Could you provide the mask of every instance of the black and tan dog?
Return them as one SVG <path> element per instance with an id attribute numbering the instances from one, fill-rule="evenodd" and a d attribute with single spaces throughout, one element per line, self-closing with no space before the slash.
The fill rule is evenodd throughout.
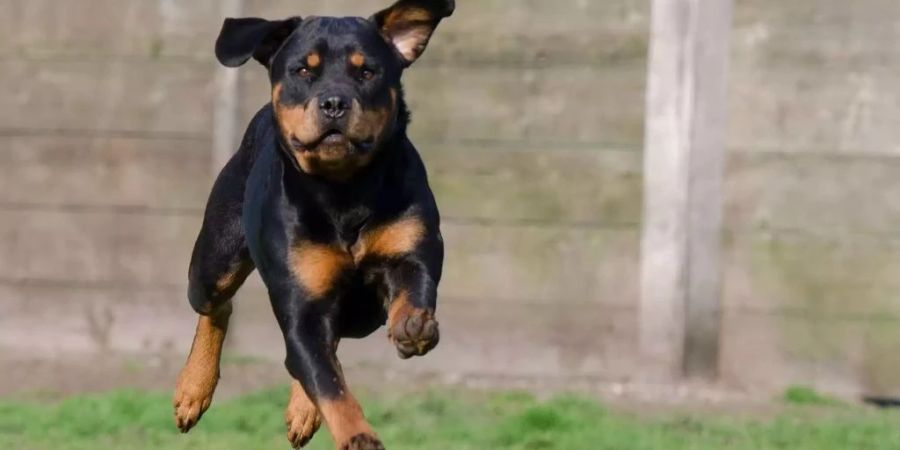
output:
<path id="1" fill-rule="evenodd" d="M 200 316 L 190 355 L 178 379 L 174 402 L 177 426 L 185 432 L 195 425 L 211 402 L 219 376 L 219 360 L 231 310 L 231 298 L 255 267 L 265 283 L 286 344 L 286 368 L 294 380 L 286 417 L 289 441 L 297 448 L 306 444 L 324 420 L 340 450 L 366 450 L 383 448 L 346 385 L 336 354 L 339 339 L 365 337 L 387 323 L 389 336 L 402 358 L 423 355 L 436 346 L 439 336 L 435 313 L 437 285 L 441 277 L 443 250 L 438 213 L 422 161 L 405 133 L 409 119 L 401 85 L 401 73 L 421 55 L 439 22 L 453 13 L 454 0 L 402 0 L 369 18 L 295 17 L 278 21 L 251 18 L 226 20 L 215 48 L 220 63 L 235 68 L 254 58 L 269 70 L 273 100 L 255 115 L 238 150 L 214 184 L 189 269 L 189 301 Z"/>

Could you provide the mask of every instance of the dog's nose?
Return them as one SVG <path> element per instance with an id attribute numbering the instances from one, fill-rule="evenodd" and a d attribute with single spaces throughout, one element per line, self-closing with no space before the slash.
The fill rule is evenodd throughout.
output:
<path id="1" fill-rule="evenodd" d="M 326 98 L 320 102 L 320 109 L 324 115 L 326 117 L 330 119 L 339 119 L 344 116 L 349 107 L 349 102 L 340 96 L 332 96 Z"/>

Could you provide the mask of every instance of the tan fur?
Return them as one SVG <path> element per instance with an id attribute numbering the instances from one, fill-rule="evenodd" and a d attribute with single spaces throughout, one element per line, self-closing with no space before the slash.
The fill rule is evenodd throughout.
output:
<path id="1" fill-rule="evenodd" d="M 316 52 L 313 52 L 308 55 L 306 59 L 307 63 L 307 66 L 311 68 L 317 68 L 321 63 L 321 59 L 320 55 Z"/>
<path id="2" fill-rule="evenodd" d="M 409 302 L 407 293 L 404 291 L 399 293 L 395 299 L 391 302 L 388 314 L 388 319 L 387 323 L 389 332 L 397 324 L 399 320 L 409 317 L 414 309 L 413 305 Z"/>
<path id="3" fill-rule="evenodd" d="M 363 66 L 365 63 L 365 58 L 363 54 L 359 52 L 353 52 L 349 58 L 350 64 L 358 68 Z"/>
<path id="4" fill-rule="evenodd" d="M 289 142 L 291 137 L 295 137 L 302 142 L 308 142 L 316 140 L 322 134 L 318 118 L 318 109 L 317 102 L 315 98 L 303 105 L 294 105 L 290 106 L 284 105 L 281 101 L 281 93 L 283 86 L 277 83 L 273 89 L 273 98 L 272 103 L 281 133 L 285 136 L 285 140 Z M 302 165 L 303 161 L 298 161 Z"/>
<path id="5" fill-rule="evenodd" d="M 392 10 L 384 22 L 384 27 L 388 29 L 399 24 L 414 22 L 428 22 L 433 20 L 433 16 L 428 10 L 414 7 L 400 7 Z"/>
<path id="6" fill-rule="evenodd" d="M 336 246 L 313 243 L 306 240 L 293 247 L 290 256 L 290 265 L 295 276 L 305 289 L 316 299 L 324 297 L 332 288 L 337 279 L 352 263 L 350 255 Z"/>
<path id="7" fill-rule="evenodd" d="M 318 101 L 315 97 L 303 105 L 289 106 L 284 105 L 280 100 L 282 85 L 276 84 L 273 90 L 273 106 L 279 127 L 285 142 L 290 143 L 293 137 L 302 142 L 311 142 L 317 140 L 322 134 L 321 126 L 319 122 L 319 112 Z M 328 175 L 332 170 L 334 165 L 341 167 L 346 152 L 336 151 L 321 151 L 315 152 L 292 148 L 290 150 L 300 169 L 306 173 Z"/>
<path id="8" fill-rule="evenodd" d="M 195 424 L 210 405 L 219 377 L 219 364 L 224 340 L 232 307 L 229 300 L 214 316 L 200 316 L 198 322 L 194 339 L 189 357 L 178 377 L 173 403 L 175 408 L 176 424 L 183 431 L 187 431 Z"/>
<path id="9" fill-rule="evenodd" d="M 291 391 L 289 403 L 285 412 L 285 421 L 288 428 L 287 436 L 292 445 L 297 448 L 309 441 L 320 427 L 322 419 L 317 407 L 314 403 L 308 396 L 300 384 L 297 380 L 293 380 L 291 384 Z"/>
<path id="10" fill-rule="evenodd" d="M 298 149 L 292 147 L 290 150 L 300 169 L 306 173 L 322 176 L 334 180 L 345 181 L 351 177 L 360 169 L 368 165 L 375 156 L 375 152 L 367 152 L 361 155 L 349 155 L 349 150 L 341 147 L 310 149 Z M 282 84 L 275 84 L 272 94 L 272 103 L 280 130 L 285 142 L 291 143 L 291 138 L 295 138 L 302 143 L 315 142 L 322 135 L 318 102 L 317 98 L 310 99 L 305 105 L 284 105 L 281 101 Z M 347 130 L 348 137 L 360 141 L 372 138 L 379 143 L 385 139 L 391 123 L 396 115 L 397 93 L 395 89 L 390 90 L 391 101 L 387 107 L 374 110 L 364 110 L 358 102 L 354 100 Z"/>
<path id="11" fill-rule="evenodd" d="M 348 135 L 356 137 L 367 137 L 371 136 L 375 138 L 376 142 L 381 142 L 385 137 L 386 132 L 389 131 L 389 125 L 396 113 L 396 109 L 397 97 L 396 90 L 392 88 L 390 91 L 390 104 L 381 108 L 366 110 L 362 108 L 358 101 L 354 100 L 352 106 L 352 112 L 348 126 Z"/>
<path id="12" fill-rule="evenodd" d="M 383 32 L 390 36 L 394 45 L 408 62 L 413 62 L 422 54 L 434 30 L 434 17 L 428 10 L 412 7 L 402 7 L 393 9 L 383 22 Z M 402 30 L 400 33 L 394 30 Z"/>
<path id="13" fill-rule="evenodd" d="M 407 61 L 413 61 L 419 58 L 423 52 L 431 34 L 430 30 L 424 27 L 415 27 L 402 34 L 396 36 L 393 40 L 394 44 Z"/>
<path id="14" fill-rule="evenodd" d="M 233 267 L 216 282 L 216 295 L 220 297 L 231 298 L 247 277 L 253 271 L 253 265 L 249 261 L 245 261 Z"/>
<path id="15" fill-rule="evenodd" d="M 338 399 L 320 399 L 318 407 L 338 449 L 345 448 L 349 440 L 355 436 L 362 434 L 375 435 L 371 427 L 364 417 L 362 409 L 357 401 L 350 392 L 345 391 Z"/>
<path id="16" fill-rule="evenodd" d="M 403 256 L 414 251 L 425 235 L 425 226 L 418 217 L 406 217 L 396 221 L 364 232 L 353 249 L 354 260 L 359 261 L 368 256 L 391 257 Z"/>

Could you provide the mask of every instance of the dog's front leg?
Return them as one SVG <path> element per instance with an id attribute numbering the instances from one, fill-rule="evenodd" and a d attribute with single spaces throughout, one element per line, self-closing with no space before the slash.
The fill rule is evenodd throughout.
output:
<path id="1" fill-rule="evenodd" d="M 438 273 L 433 269 L 429 271 L 429 265 L 424 263 L 420 258 L 413 256 L 394 265 L 387 271 L 388 297 L 388 335 L 397 348 L 399 356 L 403 359 L 424 355 L 436 347 L 440 337 L 438 323 L 435 317 Z"/>
<path id="2" fill-rule="evenodd" d="M 307 396 L 314 402 L 331 434 L 338 450 L 384 450 L 383 446 L 365 418 L 361 407 L 348 388 L 336 355 L 337 339 L 334 315 L 323 302 L 295 298 L 287 301 L 276 302 L 276 313 L 282 326 L 287 350 L 286 367 L 292 377 L 299 381 Z"/>

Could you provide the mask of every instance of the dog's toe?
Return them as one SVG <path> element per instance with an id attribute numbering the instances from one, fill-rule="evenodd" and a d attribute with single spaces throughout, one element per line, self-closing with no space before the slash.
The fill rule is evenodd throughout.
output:
<path id="1" fill-rule="evenodd" d="M 313 412 L 294 416 L 291 421 L 287 424 L 288 430 L 287 437 L 293 448 L 298 449 L 308 444 L 320 426 L 321 422 L 317 412 Z"/>
<path id="2" fill-rule="evenodd" d="M 184 434 L 194 427 L 211 404 L 219 375 L 213 371 L 199 371 L 189 370 L 190 366 L 183 370 L 179 377 L 173 399 L 175 422 L 179 430 Z"/>
<path id="3" fill-rule="evenodd" d="M 183 433 L 187 433 L 199 420 L 202 415 L 208 408 L 211 402 L 211 396 L 206 397 L 194 396 L 185 391 L 177 392 L 174 402 L 176 427 Z"/>
<path id="4" fill-rule="evenodd" d="M 289 405 L 285 416 L 287 428 L 287 437 L 293 447 L 297 449 L 306 445 L 312 438 L 321 425 L 321 417 L 315 405 L 311 403 L 306 403 L 302 404 L 296 403 L 292 400 L 291 404 Z"/>
<path id="5" fill-rule="evenodd" d="M 431 312 L 423 309 L 413 309 L 404 317 L 398 318 L 390 329 L 390 337 L 397 347 L 399 356 L 403 359 L 424 355 L 437 346 L 439 339 L 439 325 Z"/>

